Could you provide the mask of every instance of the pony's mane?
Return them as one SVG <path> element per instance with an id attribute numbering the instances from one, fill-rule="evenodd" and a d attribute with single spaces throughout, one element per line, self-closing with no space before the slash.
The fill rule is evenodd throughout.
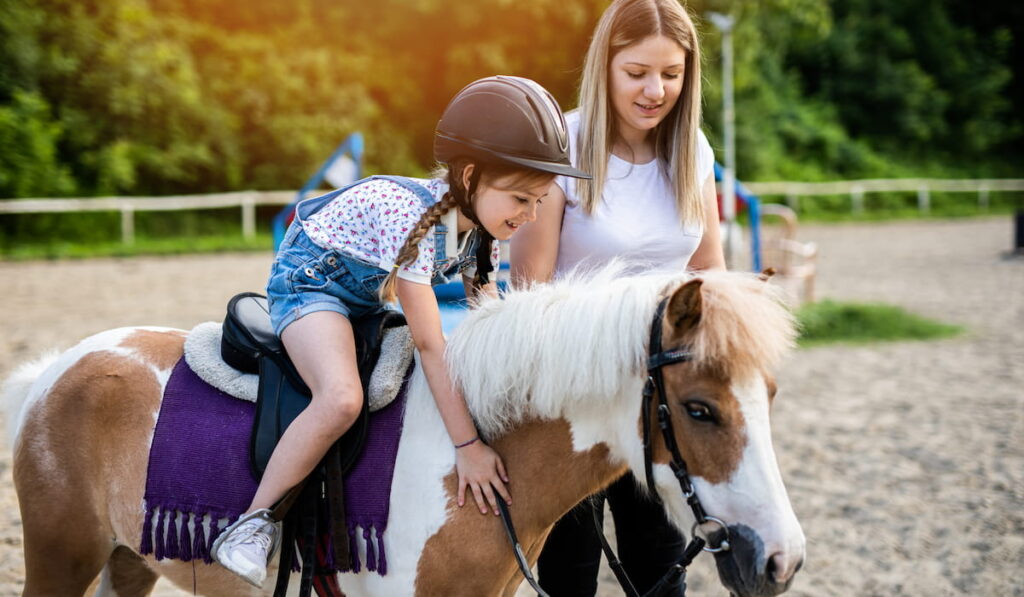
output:
<path id="1" fill-rule="evenodd" d="M 454 382 L 461 387 L 480 430 L 486 435 L 497 434 L 526 417 L 557 418 L 575 402 L 612 400 L 631 377 L 638 383 L 643 379 L 651 323 L 659 298 L 695 276 L 703 279 L 704 310 L 700 325 L 689 340 L 698 365 L 732 377 L 775 367 L 792 345 L 795 333 L 792 317 L 780 299 L 779 290 L 751 274 L 729 273 L 623 275 L 623 265 L 615 263 L 597 271 L 569 276 L 551 284 L 540 284 L 506 293 L 502 299 L 484 299 L 451 335 L 447 345 L 447 358 Z"/>

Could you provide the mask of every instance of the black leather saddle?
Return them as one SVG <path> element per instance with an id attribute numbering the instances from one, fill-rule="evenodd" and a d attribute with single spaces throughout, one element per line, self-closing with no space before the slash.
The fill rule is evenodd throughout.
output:
<path id="1" fill-rule="evenodd" d="M 224 362 L 241 371 L 260 374 L 256 413 L 250 447 L 250 465 L 257 478 L 261 478 L 278 440 L 293 420 L 311 402 L 311 393 L 292 363 L 281 341 L 273 331 L 266 296 L 254 293 L 241 293 L 229 301 L 222 334 L 221 353 Z M 336 567 L 348 570 L 352 563 L 343 502 L 343 476 L 358 459 L 365 441 L 369 420 L 368 401 L 364 399 L 362 411 L 353 426 L 330 448 L 322 461 L 306 480 L 291 490 L 272 510 L 272 518 L 283 520 L 281 562 L 291 562 L 299 546 L 302 571 L 299 596 L 309 597 L 315 576 L 330 595 L 339 594 L 333 572 L 319 568 L 316 547 L 320 531 L 331 535 Z M 384 330 L 407 324 L 404 316 L 394 311 L 383 311 L 378 314 L 352 321 L 355 336 L 358 369 L 365 396 L 373 369 L 379 357 Z M 279 569 L 274 596 L 286 596 L 291 566 L 282 564 Z"/>
<path id="2" fill-rule="evenodd" d="M 266 296 L 249 292 L 234 296 L 229 302 L 223 325 L 221 353 L 225 362 L 238 370 L 260 375 L 256 415 L 250 449 L 250 463 L 257 478 L 261 476 L 279 439 L 291 422 L 310 403 L 311 393 L 292 363 L 281 341 L 273 331 Z M 382 338 L 386 329 L 406 324 L 404 316 L 394 311 L 383 311 L 378 314 L 353 321 L 358 369 L 365 394 L 374 367 L 379 357 Z M 363 409 L 356 422 L 338 443 L 342 472 L 346 472 L 358 457 L 365 439 L 368 422 L 368 407 L 365 399 Z"/>

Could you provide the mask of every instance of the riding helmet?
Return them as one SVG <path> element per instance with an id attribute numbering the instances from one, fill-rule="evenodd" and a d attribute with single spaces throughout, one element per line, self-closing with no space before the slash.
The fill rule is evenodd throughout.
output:
<path id="1" fill-rule="evenodd" d="M 494 76 L 475 81 L 463 88 L 449 103 L 437 125 L 434 142 L 434 156 L 437 161 L 445 163 L 457 157 L 507 162 L 558 175 L 589 179 L 590 175 L 572 166 L 569 159 L 567 126 L 559 107 L 549 92 L 532 80 L 514 76 Z"/>

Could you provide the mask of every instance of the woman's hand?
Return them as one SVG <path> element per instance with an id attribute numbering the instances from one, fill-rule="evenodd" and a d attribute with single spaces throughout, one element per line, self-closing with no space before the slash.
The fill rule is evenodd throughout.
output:
<path id="1" fill-rule="evenodd" d="M 487 514 L 488 503 L 495 515 L 499 514 L 496 492 L 507 504 L 511 504 L 511 498 L 505 484 L 509 482 L 501 457 L 492 449 L 480 440 L 456 450 L 456 468 L 458 476 L 458 506 L 464 506 L 466 487 L 470 488 L 482 514 Z"/>

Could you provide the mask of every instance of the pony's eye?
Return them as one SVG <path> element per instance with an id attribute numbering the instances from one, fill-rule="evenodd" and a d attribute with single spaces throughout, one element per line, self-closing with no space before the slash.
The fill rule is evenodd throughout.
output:
<path id="1" fill-rule="evenodd" d="M 705 422 L 714 422 L 714 417 L 712 411 L 708 406 L 702 403 L 694 401 L 685 402 L 684 406 L 688 415 L 695 420 Z"/>

